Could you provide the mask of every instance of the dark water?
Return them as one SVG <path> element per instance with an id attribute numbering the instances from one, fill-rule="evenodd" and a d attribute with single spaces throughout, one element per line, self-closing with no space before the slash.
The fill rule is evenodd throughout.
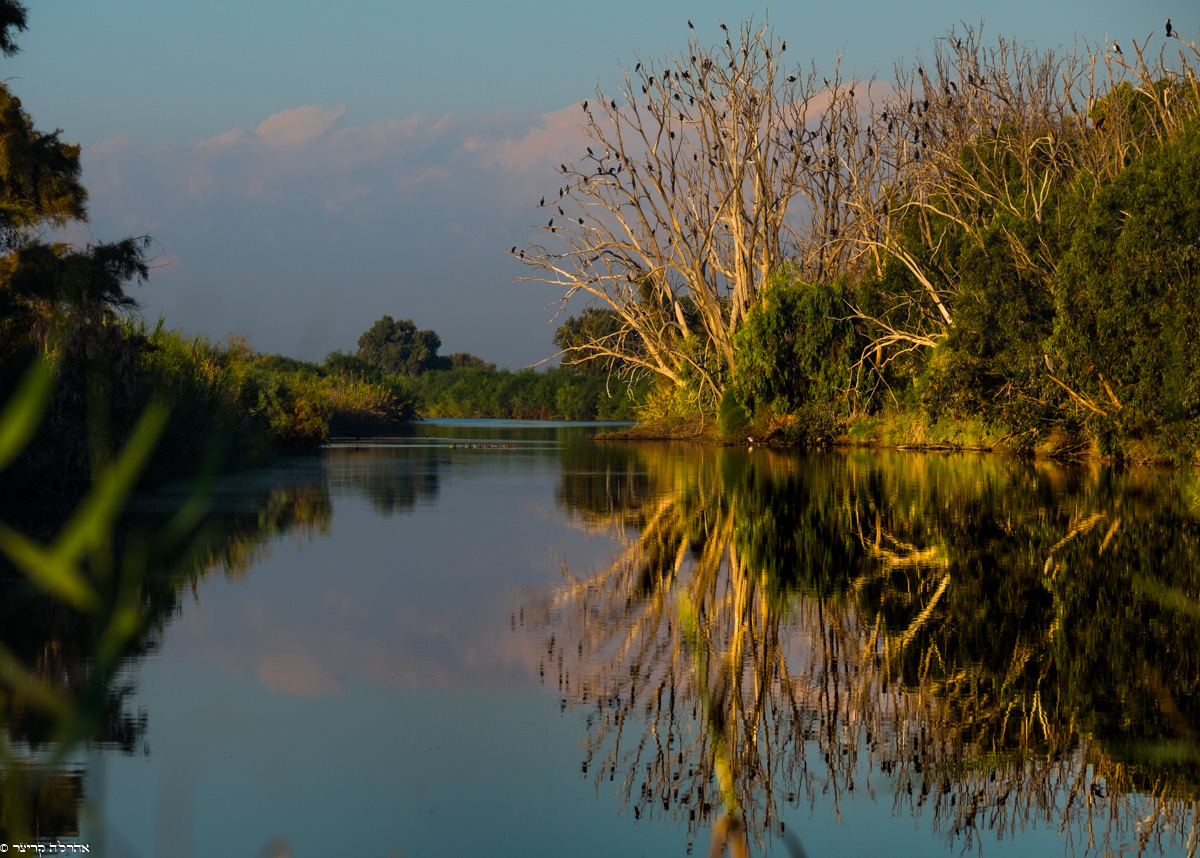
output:
<path id="1" fill-rule="evenodd" d="M 333 446 L 321 458 L 218 483 L 209 526 L 146 584 L 151 625 L 106 693 L 102 737 L 54 764 L 38 817 L 43 835 L 90 843 L 93 854 L 151 856 L 703 855 L 729 818 L 743 819 L 751 854 L 792 855 L 1196 855 L 1200 790 L 1200 481 L 1191 475 L 1068 468 L 992 457 L 863 452 L 812 454 L 586 442 L 596 427 L 444 420 L 418 426 L 408 438 Z M 53 757 L 12 705 L 7 706 L 9 769 Z M 45 666 L 51 616 L 4 642 L 29 663 Z M 171 497 L 139 504 L 148 521 Z"/>

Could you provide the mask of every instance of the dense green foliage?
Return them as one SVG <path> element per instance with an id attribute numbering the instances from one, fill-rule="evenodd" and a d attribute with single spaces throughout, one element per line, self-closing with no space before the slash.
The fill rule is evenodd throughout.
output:
<path id="1" fill-rule="evenodd" d="M 763 293 L 761 303 L 751 309 L 744 324 L 734 334 L 735 363 L 730 386 L 738 401 L 751 412 L 775 418 L 787 415 L 803 415 L 805 436 L 826 436 L 851 413 L 851 395 L 855 379 L 855 366 L 865 344 L 852 323 L 846 318 L 840 285 L 826 286 L 798 282 L 786 268 L 774 272 Z"/>
<path id="2" fill-rule="evenodd" d="M 412 388 L 418 412 L 428 417 L 588 420 L 631 420 L 635 418 L 637 402 L 645 395 L 644 385 L 592 375 L 582 375 L 563 368 L 553 368 L 542 371 L 526 369 L 517 372 L 473 367 L 425 372 L 413 382 Z"/>
<path id="3" fill-rule="evenodd" d="M 1060 376 L 1074 391 L 1077 399 L 1087 403 L 1086 422 L 1107 453 L 1119 453 L 1122 440 L 1153 438 L 1157 453 L 1175 451 L 1190 459 L 1200 444 L 1200 358 L 1195 347 L 1200 314 L 1200 122 L 1194 120 L 1179 138 L 1155 147 L 1099 192 L 1081 219 L 1055 282 L 1055 324 L 1050 346 L 1062 367 Z"/>

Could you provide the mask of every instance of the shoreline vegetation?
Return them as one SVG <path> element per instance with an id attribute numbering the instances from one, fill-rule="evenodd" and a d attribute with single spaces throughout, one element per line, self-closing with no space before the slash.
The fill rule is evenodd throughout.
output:
<path id="1" fill-rule="evenodd" d="M 598 91 L 579 106 L 587 153 L 554 169 L 559 193 L 540 202 L 566 213 L 512 253 L 527 267 L 526 280 L 559 285 L 566 299 L 592 301 L 564 348 L 565 360 L 650 376 L 655 382 L 638 415 L 645 426 L 613 438 L 684 438 L 803 445 L 856 444 L 899 448 L 999 450 L 1066 459 L 1193 466 L 1200 455 L 1200 359 L 1193 344 L 1200 313 L 1200 48 L 1169 27 L 1137 42 L 1038 49 L 1015 38 L 984 39 L 982 27 L 960 27 L 935 40 L 931 53 L 897 65 L 893 81 L 849 79 L 838 70 L 795 65 L 772 28 L 748 20 L 711 43 L 691 29 L 685 49 L 656 59 L 639 56 L 615 93 Z"/>

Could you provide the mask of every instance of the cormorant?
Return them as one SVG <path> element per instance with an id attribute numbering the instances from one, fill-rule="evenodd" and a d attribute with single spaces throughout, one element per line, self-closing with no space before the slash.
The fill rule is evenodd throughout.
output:
<path id="1" fill-rule="evenodd" d="M 693 29 L 694 31 L 694 26 L 690 19 L 687 21 L 689 29 Z"/>
<path id="2" fill-rule="evenodd" d="M 1166 18 L 1166 35 L 1169 39 L 1173 34 L 1173 30 L 1170 18 Z"/>

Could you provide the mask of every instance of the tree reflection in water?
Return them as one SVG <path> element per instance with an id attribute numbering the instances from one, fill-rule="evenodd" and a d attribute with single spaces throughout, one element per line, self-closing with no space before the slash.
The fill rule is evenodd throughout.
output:
<path id="1" fill-rule="evenodd" d="M 1136 847 L 1138 855 L 1178 848 L 1197 855 L 1200 767 L 1200 538 L 1195 477 L 1146 471 L 1078 470 L 990 457 L 855 452 L 827 455 L 596 445 L 586 461 L 566 462 L 559 498 L 582 527 L 615 529 L 625 547 L 609 566 L 591 573 L 565 569 L 566 584 L 528 612 L 547 636 L 543 674 L 560 685 L 564 704 L 590 707 L 583 771 L 616 786 L 632 816 L 686 819 L 691 840 L 714 821 L 714 843 L 739 819 L 759 846 L 785 831 L 781 815 L 790 807 L 828 801 L 834 810 L 856 791 L 892 798 L 894 809 L 926 822 L 955 848 L 981 848 L 983 832 L 1010 840 L 1038 823 L 1060 831 L 1068 850 Z"/>

